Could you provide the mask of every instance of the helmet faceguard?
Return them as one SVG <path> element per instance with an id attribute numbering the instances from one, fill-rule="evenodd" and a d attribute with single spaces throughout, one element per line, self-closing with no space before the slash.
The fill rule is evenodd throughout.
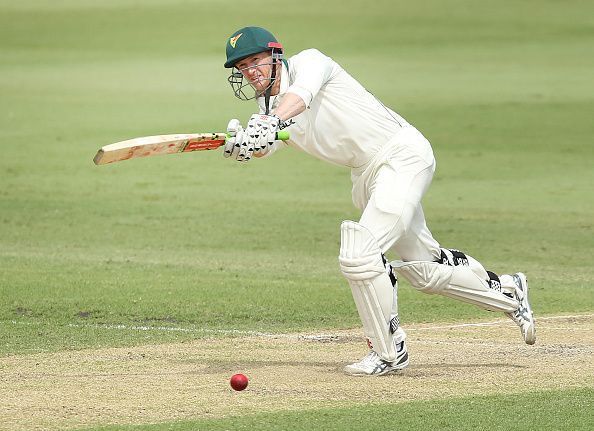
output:
<path id="1" fill-rule="evenodd" d="M 283 53 L 281 44 L 277 42 L 270 42 L 268 45 L 271 55 L 271 63 L 261 63 L 257 65 L 251 65 L 243 69 L 239 69 L 234 65 L 228 80 L 233 90 L 235 96 L 241 100 L 249 100 L 266 95 L 272 88 L 279 77 L 279 71 L 276 70 L 282 63 Z M 260 90 L 256 89 L 244 76 L 245 71 L 249 70 L 249 69 L 269 65 L 271 66 L 270 73 L 267 79 L 269 80 L 267 87 Z"/>

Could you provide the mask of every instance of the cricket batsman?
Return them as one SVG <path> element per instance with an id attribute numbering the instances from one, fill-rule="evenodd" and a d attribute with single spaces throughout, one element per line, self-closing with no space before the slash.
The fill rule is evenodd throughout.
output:
<path id="1" fill-rule="evenodd" d="M 256 99 L 260 111 L 252 115 L 244 128 L 239 120 L 233 118 L 228 125 L 224 156 L 242 162 L 269 156 L 284 146 L 289 145 L 322 160 L 351 169 L 353 203 L 363 212 L 359 221 L 344 220 L 340 227 L 341 243 L 338 260 L 343 274 L 349 284 L 369 347 L 368 353 L 359 361 L 345 367 L 345 372 L 352 375 L 381 375 L 401 370 L 409 364 L 406 336 L 398 318 L 397 275 L 404 277 L 414 288 L 429 294 L 438 294 L 492 311 L 505 313 L 517 324 L 526 344 L 536 343 L 535 322 L 528 300 L 528 283 L 523 273 L 499 275 L 485 269 L 477 260 L 459 250 L 442 248 L 427 227 L 421 201 L 431 182 L 436 164 L 430 143 L 417 129 L 375 97 L 333 60 L 316 49 L 307 49 L 287 59 L 283 55 L 283 47 L 268 30 L 258 27 L 245 27 L 232 34 L 227 40 L 225 67 L 231 69 L 229 80 L 235 95 L 242 100 Z M 291 138 L 285 142 L 276 141 L 276 132 L 286 128 Z M 389 262 L 386 257 L 387 252 L 395 253 L 401 260 Z"/>

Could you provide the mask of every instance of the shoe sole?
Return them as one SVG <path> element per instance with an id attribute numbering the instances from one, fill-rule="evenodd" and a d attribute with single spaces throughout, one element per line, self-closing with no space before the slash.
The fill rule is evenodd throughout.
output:
<path id="1" fill-rule="evenodd" d="M 532 321 L 532 325 L 530 327 L 529 331 L 525 334 L 524 339 L 526 344 L 531 345 L 535 344 L 536 340 L 535 320 L 534 319 L 532 310 L 529 302 L 528 293 L 529 289 L 527 280 L 526 275 L 520 272 L 516 274 L 520 279 L 523 289 L 525 300 L 527 310 Z"/>

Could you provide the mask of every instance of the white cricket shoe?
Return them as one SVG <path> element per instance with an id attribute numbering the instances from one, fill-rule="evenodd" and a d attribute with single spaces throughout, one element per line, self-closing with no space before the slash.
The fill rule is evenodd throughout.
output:
<path id="1" fill-rule="evenodd" d="M 528 285 L 526 277 L 523 273 L 519 272 L 510 276 L 508 274 L 502 277 L 511 277 L 516 287 L 514 296 L 519 301 L 519 306 L 517 310 L 511 313 L 506 313 L 519 327 L 526 344 L 533 345 L 536 341 L 536 337 L 535 320 L 528 299 Z"/>
<path id="2" fill-rule="evenodd" d="M 402 341 L 397 344 L 397 359 L 393 362 L 389 362 L 382 359 L 380 357 L 375 351 L 371 350 L 361 361 L 348 365 L 343 370 L 348 374 L 356 376 L 376 376 L 383 375 L 401 370 L 408 366 L 409 362 L 408 354 L 405 341 Z"/>

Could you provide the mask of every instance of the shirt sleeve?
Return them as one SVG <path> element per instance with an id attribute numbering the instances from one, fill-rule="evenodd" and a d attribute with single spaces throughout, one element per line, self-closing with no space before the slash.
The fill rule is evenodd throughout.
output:
<path id="1" fill-rule="evenodd" d="M 294 78 L 291 85 L 288 87 L 287 92 L 293 93 L 299 96 L 304 101 L 306 106 L 308 106 L 324 84 L 331 78 L 336 63 L 332 59 L 315 49 L 309 49 L 299 53 L 291 58 L 292 67 L 294 74 Z"/>

